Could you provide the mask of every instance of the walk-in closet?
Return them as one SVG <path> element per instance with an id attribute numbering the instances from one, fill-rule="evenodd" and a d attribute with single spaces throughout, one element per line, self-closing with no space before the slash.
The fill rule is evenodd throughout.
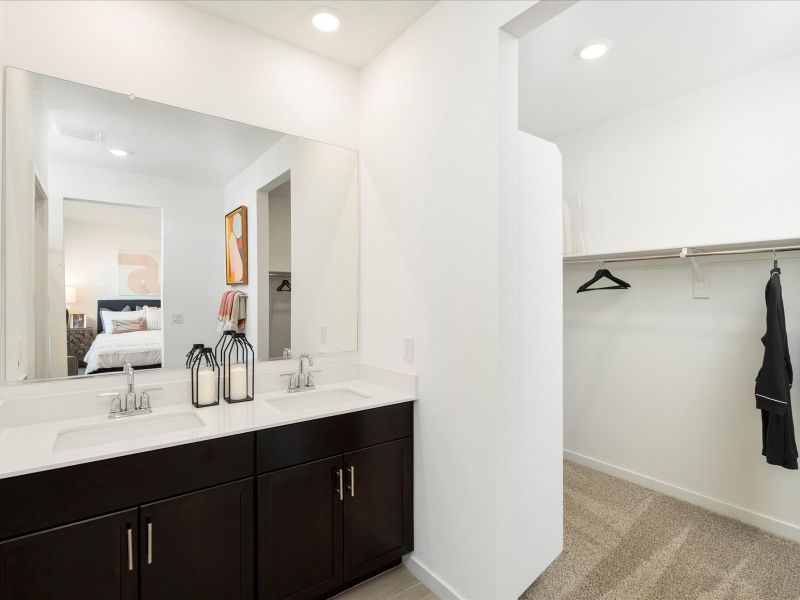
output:
<path id="1" fill-rule="evenodd" d="M 528 592 L 527 598 L 796 598 L 800 590 L 796 568 L 800 537 L 800 480 L 791 425 L 791 357 L 800 356 L 800 59 L 800 2 L 577 2 L 520 40 L 520 122 L 524 130 L 556 143 L 562 157 L 564 228 L 564 378 L 565 552 Z"/>

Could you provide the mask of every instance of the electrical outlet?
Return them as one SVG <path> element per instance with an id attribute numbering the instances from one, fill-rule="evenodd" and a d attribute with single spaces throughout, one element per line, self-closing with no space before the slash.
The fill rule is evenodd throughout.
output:
<path id="1" fill-rule="evenodd" d="M 327 325 L 322 325 L 320 328 L 320 342 L 323 344 L 327 344 L 328 338 L 328 332 Z"/>
<path id="2" fill-rule="evenodd" d="M 403 360 L 408 363 L 413 363 L 414 359 L 414 339 L 410 337 L 405 337 L 407 338 L 403 338 Z"/>
<path id="3" fill-rule="evenodd" d="M 172 313 L 171 316 L 171 322 L 174 324 L 183 324 L 184 322 L 184 317 L 183 313 Z"/>

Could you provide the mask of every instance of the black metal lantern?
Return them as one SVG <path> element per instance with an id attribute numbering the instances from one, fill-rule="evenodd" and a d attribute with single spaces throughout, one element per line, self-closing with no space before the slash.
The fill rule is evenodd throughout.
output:
<path id="1" fill-rule="evenodd" d="M 213 351 L 210 347 L 204 347 L 195 357 L 191 366 L 191 387 L 192 403 L 195 408 L 218 405 L 221 382 L 221 370 Z"/>
<path id="2" fill-rule="evenodd" d="M 225 361 L 225 355 L 227 348 L 233 341 L 233 337 L 236 332 L 233 330 L 224 330 L 215 347 L 214 354 L 218 364 L 223 365 Z"/>
<path id="3" fill-rule="evenodd" d="M 223 391 L 223 398 L 230 403 L 252 401 L 254 397 L 254 349 L 247 339 L 244 333 L 234 333 L 232 340 L 225 348 L 223 367 L 224 376 Z"/>
<path id="4" fill-rule="evenodd" d="M 204 344 L 199 344 L 195 343 L 190 350 L 186 355 L 186 359 L 185 368 L 190 369 L 193 363 L 196 356 L 200 354 L 205 347 Z"/>

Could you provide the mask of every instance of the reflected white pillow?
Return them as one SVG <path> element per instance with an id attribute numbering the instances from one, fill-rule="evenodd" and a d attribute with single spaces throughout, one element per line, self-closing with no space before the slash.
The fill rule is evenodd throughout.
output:
<path id="1" fill-rule="evenodd" d="M 157 307 L 144 306 L 144 312 L 148 330 L 161 330 L 162 326 L 161 309 Z"/>
<path id="2" fill-rule="evenodd" d="M 136 321 L 141 318 L 145 317 L 144 311 L 133 311 L 129 310 L 117 311 L 112 311 L 104 309 L 101 309 L 100 315 L 102 320 L 104 333 L 111 333 L 113 329 L 113 320 L 123 320 Z"/>

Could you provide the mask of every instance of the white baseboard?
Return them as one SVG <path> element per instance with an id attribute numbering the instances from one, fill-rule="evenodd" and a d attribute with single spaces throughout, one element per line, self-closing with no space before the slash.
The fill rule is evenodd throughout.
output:
<path id="1" fill-rule="evenodd" d="M 430 591 L 443 600 L 463 600 L 463 597 L 424 564 L 415 557 L 413 553 L 403 557 L 403 564 L 413 576 L 427 587 Z"/>
<path id="2" fill-rule="evenodd" d="M 800 542 L 800 527 L 708 496 L 608 463 L 565 449 L 564 458 L 576 463 L 619 478 L 638 484 L 653 490 L 705 508 L 719 514 L 730 517 L 789 539 Z"/>

